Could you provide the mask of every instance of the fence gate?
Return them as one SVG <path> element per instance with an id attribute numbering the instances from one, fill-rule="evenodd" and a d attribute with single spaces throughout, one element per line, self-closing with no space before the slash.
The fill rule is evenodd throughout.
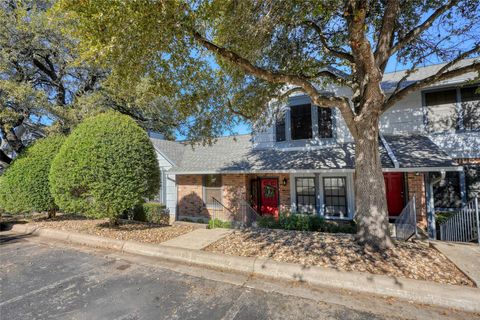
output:
<path id="1" fill-rule="evenodd" d="M 478 199 L 476 196 L 462 208 L 459 212 L 455 214 L 442 224 L 440 226 L 440 240 L 446 241 L 463 242 L 477 242 L 480 246 L 480 240 L 479 233 L 480 235 L 479 208 Z"/>
<path id="2" fill-rule="evenodd" d="M 411 238 L 412 236 L 417 235 L 416 207 L 415 202 L 415 197 L 414 195 L 404 208 L 401 213 L 395 221 L 394 225 L 395 229 L 396 239 L 405 241 Z"/>

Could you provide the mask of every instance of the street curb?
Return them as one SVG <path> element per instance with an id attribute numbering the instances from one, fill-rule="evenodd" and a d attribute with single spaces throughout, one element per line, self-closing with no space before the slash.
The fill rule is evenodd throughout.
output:
<path id="1" fill-rule="evenodd" d="M 242 257 L 219 254 L 204 251 L 140 243 L 132 241 L 124 241 L 64 231 L 42 228 L 36 228 L 25 225 L 12 225 L 12 231 L 19 233 L 27 234 L 94 247 L 119 251 L 127 253 L 160 258 L 172 261 L 257 275 L 282 280 L 304 282 L 313 285 L 325 286 L 354 291 L 394 297 L 418 303 L 435 305 L 443 307 L 454 308 L 470 312 L 480 312 L 480 289 L 443 284 L 417 280 L 393 277 L 356 272 L 347 272 L 315 266 L 304 266 L 296 264 L 274 261 L 270 259 Z"/>

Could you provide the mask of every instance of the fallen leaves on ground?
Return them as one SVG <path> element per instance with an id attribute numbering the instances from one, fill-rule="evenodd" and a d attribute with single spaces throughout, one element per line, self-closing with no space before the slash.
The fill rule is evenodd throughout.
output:
<path id="1" fill-rule="evenodd" d="M 116 226 L 109 226 L 107 219 L 100 219 L 94 220 L 81 217 L 62 215 L 51 220 L 42 218 L 30 220 L 29 224 L 39 227 L 48 228 L 59 230 L 72 231 L 120 240 L 130 240 L 154 244 L 161 243 L 192 231 L 195 229 L 190 226 L 166 226 L 136 222 L 123 222 Z"/>
<path id="2" fill-rule="evenodd" d="M 395 242 L 395 247 L 383 252 L 378 252 L 370 248 L 361 246 L 355 242 L 352 235 L 344 234 L 332 234 L 316 232 L 308 232 L 262 229 L 247 229 L 234 232 L 205 248 L 206 251 L 239 256 L 269 258 L 277 261 L 301 264 L 307 266 L 320 266 L 345 271 L 353 271 L 431 281 L 448 284 L 474 286 L 470 279 L 465 276 L 460 270 L 441 253 L 421 242 Z"/>

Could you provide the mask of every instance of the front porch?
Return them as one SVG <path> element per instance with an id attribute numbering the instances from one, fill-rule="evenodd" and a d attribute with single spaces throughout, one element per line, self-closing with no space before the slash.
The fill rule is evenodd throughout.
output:
<path id="1" fill-rule="evenodd" d="M 201 220 L 205 222 L 213 218 L 225 221 L 232 221 L 246 203 L 250 206 L 259 214 L 277 216 L 282 212 L 292 212 L 316 214 L 323 216 L 327 219 L 344 220 L 352 220 L 355 213 L 355 204 L 353 180 L 354 171 L 337 171 L 332 170 L 328 172 L 308 173 L 288 173 L 234 174 L 176 175 L 178 204 L 177 209 L 177 220 Z M 387 199 L 390 219 L 394 220 L 401 212 L 406 203 L 415 195 L 418 226 L 424 229 L 427 225 L 426 192 L 424 173 L 418 172 L 386 172 L 384 176 L 387 190 Z"/>

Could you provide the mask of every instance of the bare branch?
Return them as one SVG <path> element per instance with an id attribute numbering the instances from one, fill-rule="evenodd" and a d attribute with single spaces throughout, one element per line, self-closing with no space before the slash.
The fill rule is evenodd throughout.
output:
<path id="1" fill-rule="evenodd" d="M 235 109 L 232 104 L 230 99 L 227 99 L 227 103 L 226 104 L 229 111 L 234 114 L 242 117 L 248 120 L 253 120 L 253 117 L 244 113 L 240 111 Z"/>
<path id="2" fill-rule="evenodd" d="M 400 2 L 397 0 L 388 0 L 384 15 L 382 19 L 382 23 L 378 41 L 376 50 L 374 54 L 377 66 L 384 70 L 389 57 L 389 52 L 393 44 L 395 27 L 398 13 L 400 8 Z"/>
<path id="3" fill-rule="evenodd" d="M 391 56 L 415 39 L 422 33 L 430 27 L 435 21 L 438 18 L 447 11 L 454 6 L 460 1 L 458 0 L 450 0 L 444 5 L 440 7 L 421 24 L 416 27 L 410 31 L 392 47 L 388 55 Z"/>
<path id="4" fill-rule="evenodd" d="M 392 94 L 387 100 L 384 105 L 382 109 L 382 113 L 393 107 L 394 104 L 399 101 L 408 94 L 412 92 L 432 84 L 445 80 L 450 79 L 463 74 L 470 72 L 480 72 L 480 62 L 478 60 L 471 64 L 466 66 L 447 71 L 446 70 L 450 67 L 457 63 L 459 60 L 456 59 L 451 62 L 447 64 L 443 67 L 435 74 L 411 84 L 400 90 L 396 94 Z"/>
<path id="5" fill-rule="evenodd" d="M 328 43 L 328 41 L 321 28 L 314 21 L 308 20 L 304 22 L 304 24 L 313 29 L 319 37 L 322 44 L 326 52 L 335 56 L 341 59 L 346 60 L 352 63 L 354 62 L 353 56 L 350 54 L 341 50 L 332 48 Z"/>

